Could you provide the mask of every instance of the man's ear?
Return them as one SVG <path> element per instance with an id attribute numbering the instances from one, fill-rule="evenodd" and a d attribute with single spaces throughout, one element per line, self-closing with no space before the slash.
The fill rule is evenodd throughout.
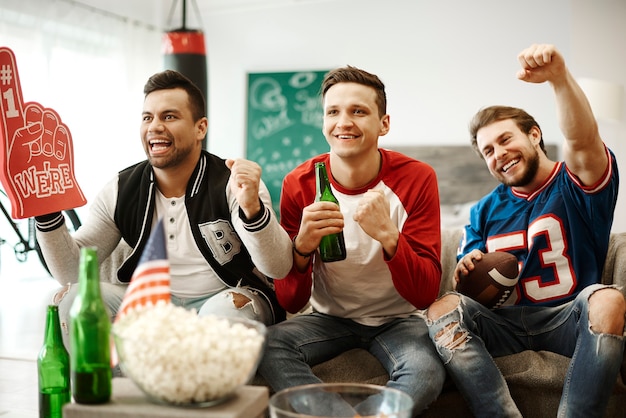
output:
<path id="1" fill-rule="evenodd" d="M 202 117 L 197 123 L 196 121 L 196 128 L 198 131 L 198 137 L 202 139 L 206 136 L 208 129 L 208 120 L 206 117 Z"/>
<path id="2" fill-rule="evenodd" d="M 533 126 L 530 130 L 529 135 L 532 139 L 533 145 L 537 146 L 540 142 L 542 137 L 542 133 L 539 127 L 535 126 Z"/>
<path id="3" fill-rule="evenodd" d="M 390 116 L 388 115 L 384 115 L 381 119 L 381 127 L 379 132 L 379 136 L 383 136 L 387 134 L 389 132 L 390 126 Z"/>

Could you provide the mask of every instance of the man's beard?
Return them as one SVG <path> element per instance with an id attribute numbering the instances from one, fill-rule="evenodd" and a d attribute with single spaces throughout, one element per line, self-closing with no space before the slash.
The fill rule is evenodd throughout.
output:
<path id="1" fill-rule="evenodd" d="M 534 154 L 528 158 L 526 158 L 526 167 L 525 171 L 520 179 L 516 180 L 512 180 L 502 179 L 503 184 L 509 187 L 523 187 L 529 185 L 534 179 L 539 168 L 540 161 L 538 152 L 534 149 Z"/>

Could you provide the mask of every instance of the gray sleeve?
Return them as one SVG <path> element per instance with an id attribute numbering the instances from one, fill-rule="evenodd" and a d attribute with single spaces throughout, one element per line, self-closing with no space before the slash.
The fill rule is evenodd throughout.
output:
<path id="1" fill-rule="evenodd" d="M 88 218 L 83 220 L 80 228 L 72 234 L 64 227 L 45 232 L 37 230 L 37 238 L 47 264 L 53 277 L 61 284 L 76 283 L 78 279 L 78 273 L 80 253 L 80 248 L 92 246 L 97 248 L 98 259 L 101 261 L 107 258 L 115 248 L 121 239 L 121 234 L 114 221 L 114 213 L 117 196 L 117 177 L 108 183 L 99 193 L 89 207 Z"/>
<path id="2" fill-rule="evenodd" d="M 259 189 L 259 196 L 264 207 L 264 212 L 259 220 L 255 221 L 253 225 L 244 223 L 240 216 L 239 206 L 235 197 L 227 186 L 226 192 L 231 214 L 231 220 L 237 232 L 251 256 L 253 262 L 259 271 L 270 278 L 283 278 L 288 274 L 292 266 L 293 258 L 291 241 L 287 233 L 279 223 L 273 210 L 269 192 L 262 180 Z"/>

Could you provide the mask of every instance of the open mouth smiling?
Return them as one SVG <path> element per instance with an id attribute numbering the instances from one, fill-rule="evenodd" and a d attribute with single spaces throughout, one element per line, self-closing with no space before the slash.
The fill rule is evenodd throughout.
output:
<path id="1" fill-rule="evenodd" d="M 519 163 L 519 159 L 516 159 L 509 162 L 505 165 L 502 167 L 502 171 L 506 173 L 512 167 Z"/>
<path id="2" fill-rule="evenodd" d="M 341 135 L 336 135 L 336 138 L 342 140 L 350 140 L 354 139 L 358 137 L 357 135 L 353 135 L 343 134 Z"/>
<path id="3" fill-rule="evenodd" d="M 155 152 L 163 151 L 164 150 L 171 146 L 171 141 L 165 140 L 150 140 L 149 143 L 151 150 Z"/>

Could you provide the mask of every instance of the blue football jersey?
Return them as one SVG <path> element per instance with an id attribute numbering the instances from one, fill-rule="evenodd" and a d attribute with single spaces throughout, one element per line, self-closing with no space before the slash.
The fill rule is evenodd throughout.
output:
<path id="1" fill-rule="evenodd" d="M 555 306 L 572 299 L 586 286 L 600 282 L 606 255 L 617 197 L 619 179 L 615 155 L 607 149 L 610 163 L 603 178 L 594 186 L 584 187 L 562 162 L 557 163 L 551 175 L 543 185 L 530 194 L 521 194 L 501 184 L 483 198 L 471 209 L 469 222 L 459 248 L 458 259 L 475 248 L 484 252 L 505 251 L 515 254 L 520 264 L 520 278 L 516 290 L 505 304 Z"/>

